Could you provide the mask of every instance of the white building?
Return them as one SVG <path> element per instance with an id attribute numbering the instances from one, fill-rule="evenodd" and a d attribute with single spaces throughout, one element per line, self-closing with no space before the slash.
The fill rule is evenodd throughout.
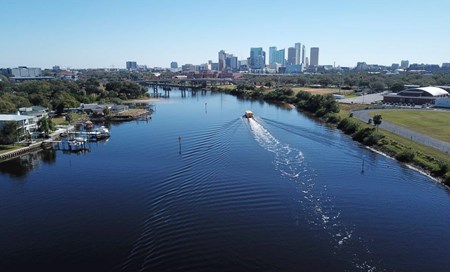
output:
<path id="1" fill-rule="evenodd" d="M 21 67 L 11 69 L 11 73 L 13 76 L 14 77 L 22 78 L 23 77 L 37 77 L 41 76 L 42 70 L 41 72 L 41 68 L 29 68 L 25 66 L 19 66 Z"/>
<path id="2" fill-rule="evenodd" d="M 19 138 L 18 141 L 20 141 L 24 139 L 26 134 L 30 134 L 35 131 L 37 130 L 37 126 L 38 118 L 34 116 L 30 116 L 17 114 L 18 115 L 10 114 L 0 114 L 0 129 L 5 123 L 10 122 L 16 122 L 18 125 L 19 134 Z"/>

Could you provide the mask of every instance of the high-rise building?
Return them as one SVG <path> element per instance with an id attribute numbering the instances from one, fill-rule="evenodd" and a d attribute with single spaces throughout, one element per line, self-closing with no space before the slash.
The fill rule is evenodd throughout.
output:
<path id="1" fill-rule="evenodd" d="M 135 61 L 127 61 L 126 64 L 126 69 L 131 71 L 132 70 L 137 70 L 138 66 L 137 68 L 137 62 Z"/>
<path id="2" fill-rule="evenodd" d="M 225 61 L 226 66 L 226 70 L 237 71 L 238 67 L 238 58 L 234 56 L 231 54 L 227 54 Z"/>
<path id="3" fill-rule="evenodd" d="M 226 58 L 227 54 L 224 50 L 220 50 L 222 51 L 219 51 L 218 56 L 218 61 L 219 65 L 218 70 L 221 71 L 225 70 L 226 68 Z"/>
<path id="4" fill-rule="evenodd" d="M 396 70 L 400 68 L 400 65 L 398 63 L 394 63 L 391 65 L 391 69 L 394 70 Z"/>
<path id="5" fill-rule="evenodd" d="M 303 44 L 302 49 L 301 64 L 305 64 L 305 44 L 304 46 Z"/>
<path id="6" fill-rule="evenodd" d="M 285 49 L 281 49 L 274 52 L 273 53 L 273 60 L 271 64 L 275 64 L 276 63 L 280 64 L 282 67 L 285 66 Z"/>
<path id="7" fill-rule="evenodd" d="M 296 64 L 297 56 L 297 49 L 294 47 L 290 47 L 288 48 L 287 65 L 294 65 Z"/>
<path id="8" fill-rule="evenodd" d="M 309 58 L 307 57 L 305 57 L 305 67 L 309 67 Z"/>
<path id="9" fill-rule="evenodd" d="M 313 66 L 318 66 L 319 64 L 319 48 L 317 47 L 312 47 L 310 50 L 310 65 Z"/>
<path id="10" fill-rule="evenodd" d="M 277 50 L 277 47 L 269 47 L 269 65 L 274 63 L 274 55 Z"/>
<path id="11" fill-rule="evenodd" d="M 170 68 L 173 69 L 177 69 L 178 67 L 178 63 L 174 61 L 172 63 L 171 61 Z"/>
<path id="12" fill-rule="evenodd" d="M 296 58 L 295 63 L 296 65 L 301 64 L 301 43 L 295 43 L 296 54 Z"/>
<path id="13" fill-rule="evenodd" d="M 265 53 L 261 47 L 257 47 L 259 48 L 251 48 L 250 51 L 250 68 L 255 69 L 261 69 L 265 68 Z"/>
<path id="14" fill-rule="evenodd" d="M 405 69 L 407 69 L 409 66 L 409 61 L 407 60 L 402 60 L 400 66 L 400 68 Z"/>

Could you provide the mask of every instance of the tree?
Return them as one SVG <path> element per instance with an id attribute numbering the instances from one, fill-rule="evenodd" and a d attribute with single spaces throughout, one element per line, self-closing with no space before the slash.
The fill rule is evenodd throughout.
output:
<path id="1" fill-rule="evenodd" d="M 378 128 L 379 126 L 382 122 L 382 116 L 380 115 L 375 115 L 373 118 L 373 122 L 377 129 L 377 133 L 378 132 Z"/>
<path id="2" fill-rule="evenodd" d="M 18 141 L 19 135 L 19 128 L 17 123 L 15 122 L 5 122 L 2 127 L 1 125 L 0 132 L 0 144 L 6 145 L 16 143 L 14 142 Z"/>
<path id="3" fill-rule="evenodd" d="M 52 121 L 47 117 L 42 117 L 38 122 L 38 131 L 43 132 L 45 132 L 44 133 L 46 137 L 49 135 L 50 131 L 54 130 L 54 125 Z"/>
<path id="4" fill-rule="evenodd" d="M 71 123 L 73 121 L 73 117 L 71 113 L 67 113 L 65 116 L 65 120 L 70 124 L 70 121 Z"/>

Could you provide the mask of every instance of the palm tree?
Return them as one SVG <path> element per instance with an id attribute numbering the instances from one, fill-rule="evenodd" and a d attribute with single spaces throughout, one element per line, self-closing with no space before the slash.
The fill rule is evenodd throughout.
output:
<path id="1" fill-rule="evenodd" d="M 377 129 L 377 133 L 378 132 L 378 128 L 379 126 L 382 122 L 382 116 L 380 115 L 375 115 L 373 118 L 373 122 Z"/>

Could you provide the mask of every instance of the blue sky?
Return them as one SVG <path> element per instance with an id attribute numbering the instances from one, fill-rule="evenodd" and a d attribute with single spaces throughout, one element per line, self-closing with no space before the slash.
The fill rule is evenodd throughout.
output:
<path id="1" fill-rule="evenodd" d="M 205 63 L 210 59 L 217 63 L 217 52 L 223 49 L 243 59 L 249 56 L 250 47 L 263 47 L 266 52 L 269 46 L 287 48 L 298 42 L 305 44 L 309 54 L 309 47 L 320 47 L 319 64 L 334 64 L 344 66 L 355 66 L 357 61 L 389 65 L 406 59 L 413 63 L 431 63 L 440 65 L 444 62 L 450 62 L 450 0 L 343 0 L 339 1 L 267 0 L 52 0 L 0 0 L 0 21 L 2 38 L 0 44 L 0 67 L 15 67 L 20 65 L 49 68 L 55 65 L 74 68 L 125 67 L 126 60 L 133 60 L 151 67 L 155 66 L 168 67 L 171 61 L 196 64 Z"/>

